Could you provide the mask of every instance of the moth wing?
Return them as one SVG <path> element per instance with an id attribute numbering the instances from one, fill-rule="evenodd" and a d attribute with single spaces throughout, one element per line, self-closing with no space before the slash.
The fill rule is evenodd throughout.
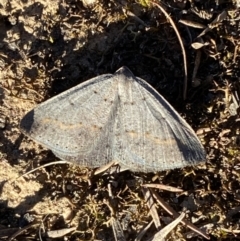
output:
<path id="1" fill-rule="evenodd" d="M 159 171 L 168 169 L 181 168 L 188 165 L 193 165 L 206 160 L 206 153 L 198 138 L 190 126 L 186 122 L 161 95 L 156 92 L 148 83 L 141 79 L 134 76 L 128 69 L 119 73 L 120 82 L 119 87 L 120 109 L 118 114 L 119 130 L 120 136 L 116 142 L 116 150 L 115 157 L 121 161 L 122 165 L 127 166 L 133 171 L 150 172 Z"/>
<path id="2" fill-rule="evenodd" d="M 23 132 L 31 138 L 54 152 L 60 158 L 64 160 L 76 162 L 79 164 L 91 167 L 101 166 L 108 162 L 112 158 L 111 154 L 113 129 L 112 127 L 114 120 L 112 114 L 117 107 L 117 93 L 118 84 L 113 75 L 107 74 L 91 79 L 56 96 L 44 102 L 28 113 L 21 121 L 20 127 Z"/>

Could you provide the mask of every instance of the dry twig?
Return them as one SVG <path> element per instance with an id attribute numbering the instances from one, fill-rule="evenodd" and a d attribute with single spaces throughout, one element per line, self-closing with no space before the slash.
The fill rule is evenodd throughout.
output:
<path id="1" fill-rule="evenodd" d="M 182 213 L 180 216 L 169 224 L 158 232 L 150 239 L 147 241 L 164 241 L 167 235 L 182 221 L 185 216 L 185 213 Z"/>
<path id="2" fill-rule="evenodd" d="M 155 197 L 157 201 L 162 207 L 166 211 L 170 214 L 173 215 L 174 218 L 176 218 L 180 215 L 174 210 L 166 203 L 165 204 L 164 200 L 153 190 L 150 191 L 152 192 L 154 197 Z M 191 223 L 185 220 L 182 220 L 181 223 L 182 223 L 195 232 L 207 239 L 210 239 L 210 237 L 201 230 L 195 226 Z"/>
<path id="3" fill-rule="evenodd" d="M 188 78 L 187 67 L 187 59 L 185 50 L 181 37 L 177 28 L 174 22 L 169 15 L 160 4 L 155 2 L 156 1 L 152 1 L 152 3 L 158 7 L 164 14 L 165 16 L 169 21 L 173 28 L 178 38 L 182 51 L 183 55 L 184 69 L 184 75 L 185 73 L 184 82 L 183 97 L 184 101 L 186 99 L 187 91 L 187 82 Z"/>

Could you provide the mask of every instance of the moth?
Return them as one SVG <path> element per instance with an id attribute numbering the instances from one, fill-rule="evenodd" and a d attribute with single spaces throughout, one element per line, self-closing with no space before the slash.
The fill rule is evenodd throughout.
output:
<path id="1" fill-rule="evenodd" d="M 42 103 L 25 115 L 20 124 L 21 131 L 26 135 L 50 150 L 61 159 L 92 168 L 105 165 L 112 161 L 117 161 L 121 168 L 137 172 L 153 172 L 184 167 L 190 165 L 194 165 L 206 160 L 206 153 L 198 138 L 192 129 L 187 123 L 161 95 L 143 79 L 134 76 L 132 72 L 126 67 L 122 67 L 113 74 L 106 74 L 95 77 L 68 90 Z"/>

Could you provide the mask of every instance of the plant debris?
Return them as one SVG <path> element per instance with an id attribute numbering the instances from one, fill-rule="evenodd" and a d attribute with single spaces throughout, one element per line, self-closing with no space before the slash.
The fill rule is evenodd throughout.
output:
<path id="1" fill-rule="evenodd" d="M 165 240 L 203 240 L 203 236 L 212 240 L 235 240 L 239 237 L 240 224 L 239 220 L 240 182 L 240 120 L 239 116 L 240 76 L 240 14 L 239 1 L 186 1 L 178 0 L 150 1 L 146 0 L 130 1 L 103 0 L 45 1 L 10 1 L 0 0 L 0 103 L 0 234 L 0 240 L 99 240 L 104 241 L 117 239 L 128 240 L 150 240 L 158 233 L 166 235 Z M 104 167 L 96 171 L 66 163 L 60 163 L 52 153 L 23 136 L 19 130 L 19 123 L 23 115 L 39 103 L 71 87 L 100 74 L 113 73 L 124 65 L 130 68 L 134 74 L 147 81 L 165 97 L 196 131 L 208 154 L 208 161 L 202 165 L 157 173 L 144 174 L 125 171 L 120 173 L 109 171 Z M 168 191 L 158 189 L 160 184 L 165 186 Z M 181 213 L 185 213 L 184 219 L 178 221 L 179 217 Z M 174 229 L 170 225 L 181 221 Z M 186 55 L 185 66 L 183 60 L 183 50 Z M 165 233 L 165 227 L 171 227 Z"/>

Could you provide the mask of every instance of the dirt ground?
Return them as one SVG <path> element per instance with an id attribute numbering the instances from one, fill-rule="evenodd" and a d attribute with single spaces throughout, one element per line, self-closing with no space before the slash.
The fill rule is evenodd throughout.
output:
<path id="1" fill-rule="evenodd" d="M 141 187 L 142 183 L 160 183 L 184 189 L 179 193 L 155 190 L 178 214 L 187 209 L 185 218 L 208 234 L 211 240 L 240 240 L 240 175 L 239 102 L 238 95 L 240 88 L 239 48 L 240 44 L 240 4 L 238 0 L 195 1 L 179 0 L 161 1 L 161 5 L 175 23 L 186 52 L 188 76 L 188 85 L 184 81 L 184 69 L 183 54 L 179 40 L 170 21 L 157 5 L 145 0 L 134 1 L 106 0 L 92 1 L 86 0 L 52 0 L 44 1 L 16 0 L 12 1 L 0 0 L 0 160 L 0 240 L 114 240 L 112 217 L 116 218 L 121 225 L 126 240 L 140 240 L 139 234 L 146 229 L 144 236 L 141 240 L 147 240 L 158 231 L 154 224 L 146 228 L 151 223 L 152 218 Z M 37 168 L 58 160 L 53 154 L 22 134 L 19 129 L 19 123 L 24 114 L 40 103 L 84 81 L 101 74 L 113 73 L 122 66 L 127 66 L 135 75 L 144 79 L 169 101 L 194 129 L 202 142 L 208 155 L 206 163 L 198 166 L 156 173 L 145 174 L 128 171 L 111 175 L 92 175 L 92 170 L 72 164 L 58 164 Z M 165 240 L 205 240 L 201 235 L 192 232 L 184 225 L 180 224 L 172 230 Z M 155 206 L 163 228 L 174 219 L 155 200 Z M 188 90 L 184 98 L 184 89 Z M 33 172 L 25 174 L 36 168 Z"/>

